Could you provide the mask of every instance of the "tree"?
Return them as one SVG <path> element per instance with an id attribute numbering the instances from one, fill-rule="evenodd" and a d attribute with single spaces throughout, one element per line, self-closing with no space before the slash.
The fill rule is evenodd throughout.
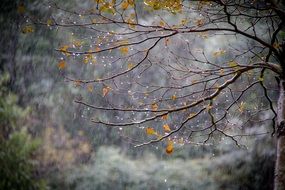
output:
<path id="1" fill-rule="evenodd" d="M 61 58 L 58 64 L 67 81 L 73 82 L 75 86 L 84 88 L 92 94 L 86 98 L 78 97 L 75 102 L 93 110 L 92 122 L 117 128 L 119 135 L 131 142 L 136 143 L 136 147 L 161 142 L 166 142 L 166 152 L 171 154 L 176 143 L 206 143 L 220 136 L 230 139 L 239 146 L 239 139 L 248 136 L 271 134 L 276 140 L 275 190 L 285 189 L 285 80 L 285 55 L 284 32 L 285 14 L 283 2 L 272 0 L 242 0 L 238 1 L 226 0 L 216 0 L 212 1 L 152 0 L 137 1 L 131 0 L 95 0 L 95 1 L 69 8 L 56 4 L 51 4 L 51 8 L 55 11 L 52 19 L 47 20 L 48 25 L 62 31 L 71 30 L 70 42 L 63 42 L 57 50 Z M 247 133 L 246 129 L 255 125 L 268 126 L 259 134 Z M 80 73 L 73 70 L 75 62 L 85 63 L 85 73 Z M 145 135 L 141 135 L 140 131 L 145 131 Z"/>

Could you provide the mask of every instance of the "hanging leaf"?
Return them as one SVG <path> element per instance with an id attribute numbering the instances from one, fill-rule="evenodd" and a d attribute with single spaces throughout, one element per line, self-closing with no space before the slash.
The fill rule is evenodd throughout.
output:
<path id="1" fill-rule="evenodd" d="M 61 68 L 61 70 L 65 68 L 66 66 L 66 62 L 64 60 L 60 60 L 62 61 L 59 61 L 58 65 L 57 65 L 60 70 Z"/>
<path id="2" fill-rule="evenodd" d="M 121 54 L 126 55 L 129 53 L 129 48 L 127 47 L 121 47 L 120 50 Z"/>
<path id="3" fill-rule="evenodd" d="M 102 90 L 102 96 L 105 97 L 111 90 L 111 88 L 107 86 L 108 87 L 104 87 Z"/>
<path id="4" fill-rule="evenodd" d="M 205 24 L 205 20 L 203 19 L 199 19 L 195 21 L 195 24 L 200 27 L 204 25 Z"/>
<path id="5" fill-rule="evenodd" d="M 234 61 L 231 61 L 227 64 L 231 67 L 237 67 L 238 65 L 238 63 Z"/>
<path id="6" fill-rule="evenodd" d="M 159 26 L 164 27 L 165 27 L 166 23 L 165 22 L 161 20 L 159 23 Z"/>
<path id="7" fill-rule="evenodd" d="M 154 111 L 158 110 L 158 105 L 155 103 L 154 102 L 151 106 L 151 109 Z"/>
<path id="8" fill-rule="evenodd" d="M 83 44 L 83 42 L 79 40 L 75 40 L 73 43 L 74 46 L 77 47 L 77 48 L 82 46 Z"/>
<path id="9" fill-rule="evenodd" d="M 20 14 L 24 14 L 26 10 L 25 6 L 23 5 L 25 4 L 20 4 L 17 8 L 17 12 Z"/>
<path id="10" fill-rule="evenodd" d="M 172 100 L 176 100 L 177 99 L 176 95 L 172 95 L 171 98 Z"/>
<path id="11" fill-rule="evenodd" d="M 238 109 L 240 113 L 243 113 L 245 108 L 245 102 L 242 101 L 239 106 L 239 109 Z"/>
<path id="12" fill-rule="evenodd" d="M 86 86 L 88 87 L 87 88 L 88 92 L 93 92 L 94 87 L 92 87 L 94 86 L 90 84 Z"/>
<path id="13" fill-rule="evenodd" d="M 148 127 L 147 129 L 146 127 L 146 131 L 147 135 L 157 135 L 157 132 L 152 128 Z"/>
<path id="14" fill-rule="evenodd" d="M 174 149 L 173 145 L 173 141 L 169 141 L 165 150 L 167 154 L 172 154 Z"/>
<path id="15" fill-rule="evenodd" d="M 69 46 L 70 45 L 64 45 L 60 47 L 59 50 L 60 51 L 65 55 L 68 56 L 72 55 L 68 52 L 67 53 Z"/>
<path id="16" fill-rule="evenodd" d="M 134 64 L 132 63 L 128 63 L 127 67 L 130 71 L 134 66 Z"/>
<path id="17" fill-rule="evenodd" d="M 124 11 L 125 10 L 129 7 L 129 2 L 126 0 L 121 3 L 121 7 Z"/>
<path id="18" fill-rule="evenodd" d="M 52 26 L 53 24 L 53 20 L 52 19 L 48 19 L 47 22 L 47 26 Z"/>
<path id="19" fill-rule="evenodd" d="M 218 57 L 223 55 L 227 52 L 224 50 L 218 50 L 220 51 L 215 51 L 213 54 L 214 57 Z"/>
<path id="20" fill-rule="evenodd" d="M 97 46 L 95 49 L 95 52 L 97 52 L 101 51 L 101 48 Z"/>
<path id="21" fill-rule="evenodd" d="M 29 33 L 33 33 L 34 31 L 34 30 L 33 26 L 29 25 L 27 25 L 22 28 L 22 33 L 26 34 Z"/>
<path id="22" fill-rule="evenodd" d="M 168 114 L 166 114 L 162 116 L 162 118 L 163 120 L 167 120 L 168 118 Z"/>
<path id="23" fill-rule="evenodd" d="M 171 130 L 168 124 L 164 124 L 163 127 L 164 131 L 166 132 L 170 132 Z"/>

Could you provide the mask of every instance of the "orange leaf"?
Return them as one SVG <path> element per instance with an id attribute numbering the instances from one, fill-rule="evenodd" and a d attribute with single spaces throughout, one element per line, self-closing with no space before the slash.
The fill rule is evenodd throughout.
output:
<path id="1" fill-rule="evenodd" d="M 174 147 L 173 146 L 173 141 L 169 141 L 165 150 L 167 154 L 172 154 L 173 152 Z"/>
<path id="2" fill-rule="evenodd" d="M 68 45 L 65 45 L 61 46 L 59 50 L 62 52 L 67 52 L 67 49 L 70 47 Z"/>
<path id="3" fill-rule="evenodd" d="M 146 127 L 146 133 L 149 135 L 155 135 L 158 133 L 152 128 L 148 127 L 147 129 Z"/>
<path id="4" fill-rule="evenodd" d="M 121 5 L 121 7 L 124 11 L 125 10 L 127 9 L 129 5 L 128 1 L 123 1 Z"/>
<path id="5" fill-rule="evenodd" d="M 177 99 L 176 95 L 172 95 L 171 98 L 172 100 L 176 100 Z"/>
<path id="6" fill-rule="evenodd" d="M 171 130 L 168 124 L 164 124 L 163 127 L 164 131 L 166 132 L 170 132 Z"/>
<path id="7" fill-rule="evenodd" d="M 57 65 L 59 69 L 64 69 L 66 66 L 66 62 L 64 60 L 60 60 L 62 61 L 59 61 L 58 65 Z"/>
<path id="8" fill-rule="evenodd" d="M 127 55 L 129 50 L 128 47 L 122 47 L 121 46 L 120 51 L 123 55 Z"/>
<path id="9" fill-rule="evenodd" d="M 167 120 L 168 118 L 168 114 L 166 114 L 162 116 L 162 118 L 163 120 Z"/>

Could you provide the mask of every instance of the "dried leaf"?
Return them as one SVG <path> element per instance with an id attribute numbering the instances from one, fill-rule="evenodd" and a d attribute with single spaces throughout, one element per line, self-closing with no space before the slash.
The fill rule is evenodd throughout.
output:
<path id="1" fill-rule="evenodd" d="M 238 108 L 239 112 L 242 112 L 240 113 L 244 112 L 245 106 L 245 102 L 242 101 L 239 106 L 239 110 Z"/>
<path id="2" fill-rule="evenodd" d="M 158 105 L 155 103 L 154 102 L 151 106 L 151 108 L 153 111 L 157 111 L 158 109 Z"/>
<path id="3" fill-rule="evenodd" d="M 146 131 L 147 135 L 157 135 L 157 132 L 152 128 L 148 127 L 147 129 L 146 127 Z"/>
<path id="4" fill-rule="evenodd" d="M 172 154 L 174 149 L 173 145 L 173 141 L 169 141 L 165 150 L 167 154 Z"/>
<path id="5" fill-rule="evenodd" d="M 129 7 L 129 4 L 127 0 L 126 0 L 121 3 L 121 7 L 124 11 L 125 10 Z"/>
<path id="6" fill-rule="evenodd" d="M 166 132 L 170 132 L 171 130 L 168 124 L 164 124 L 163 127 L 164 131 Z"/>
<path id="7" fill-rule="evenodd" d="M 87 84 L 87 89 L 89 92 L 93 92 L 94 87 L 92 86 L 94 85 L 89 84 L 88 86 Z"/>
<path id="8" fill-rule="evenodd" d="M 134 66 L 134 64 L 132 63 L 128 63 L 127 67 L 130 71 Z"/>
<path id="9" fill-rule="evenodd" d="M 17 12 L 20 14 L 24 14 L 26 10 L 24 5 L 22 4 L 20 4 L 17 8 Z"/>
<path id="10" fill-rule="evenodd" d="M 47 26 L 52 26 L 53 24 L 53 20 L 52 19 L 48 19 L 47 22 Z"/>
<path id="11" fill-rule="evenodd" d="M 223 55 L 227 52 L 224 50 L 218 50 L 220 51 L 215 51 L 213 54 L 214 57 L 218 57 Z"/>
<path id="12" fill-rule="evenodd" d="M 172 100 L 176 100 L 177 99 L 176 95 L 172 95 L 171 98 Z"/>
<path id="13" fill-rule="evenodd" d="M 166 114 L 162 116 L 162 118 L 163 120 L 167 120 L 168 118 L 168 114 Z"/>
<path id="14" fill-rule="evenodd" d="M 123 55 L 127 55 L 129 50 L 128 47 L 122 47 L 119 49 L 120 51 Z"/>
<path id="15" fill-rule="evenodd" d="M 58 65 L 57 65 L 59 69 L 64 69 L 66 66 L 66 62 L 64 60 L 60 60 L 62 61 L 59 61 Z"/>
<path id="16" fill-rule="evenodd" d="M 111 90 L 111 88 L 107 86 L 108 87 L 104 87 L 102 90 L 102 96 L 105 97 Z"/>
<path id="17" fill-rule="evenodd" d="M 34 30 L 33 26 L 29 25 L 27 25 L 22 28 L 22 33 L 26 34 L 29 33 L 33 33 L 34 31 Z"/>

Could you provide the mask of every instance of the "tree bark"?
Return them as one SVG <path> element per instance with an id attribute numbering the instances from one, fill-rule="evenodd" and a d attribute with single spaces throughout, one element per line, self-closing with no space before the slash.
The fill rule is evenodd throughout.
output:
<path id="1" fill-rule="evenodd" d="M 285 80 L 283 79 L 282 79 L 279 84 L 279 89 L 280 87 L 279 94 L 278 106 L 277 115 L 277 130 L 276 159 L 275 169 L 274 184 L 274 190 L 285 190 Z"/>

